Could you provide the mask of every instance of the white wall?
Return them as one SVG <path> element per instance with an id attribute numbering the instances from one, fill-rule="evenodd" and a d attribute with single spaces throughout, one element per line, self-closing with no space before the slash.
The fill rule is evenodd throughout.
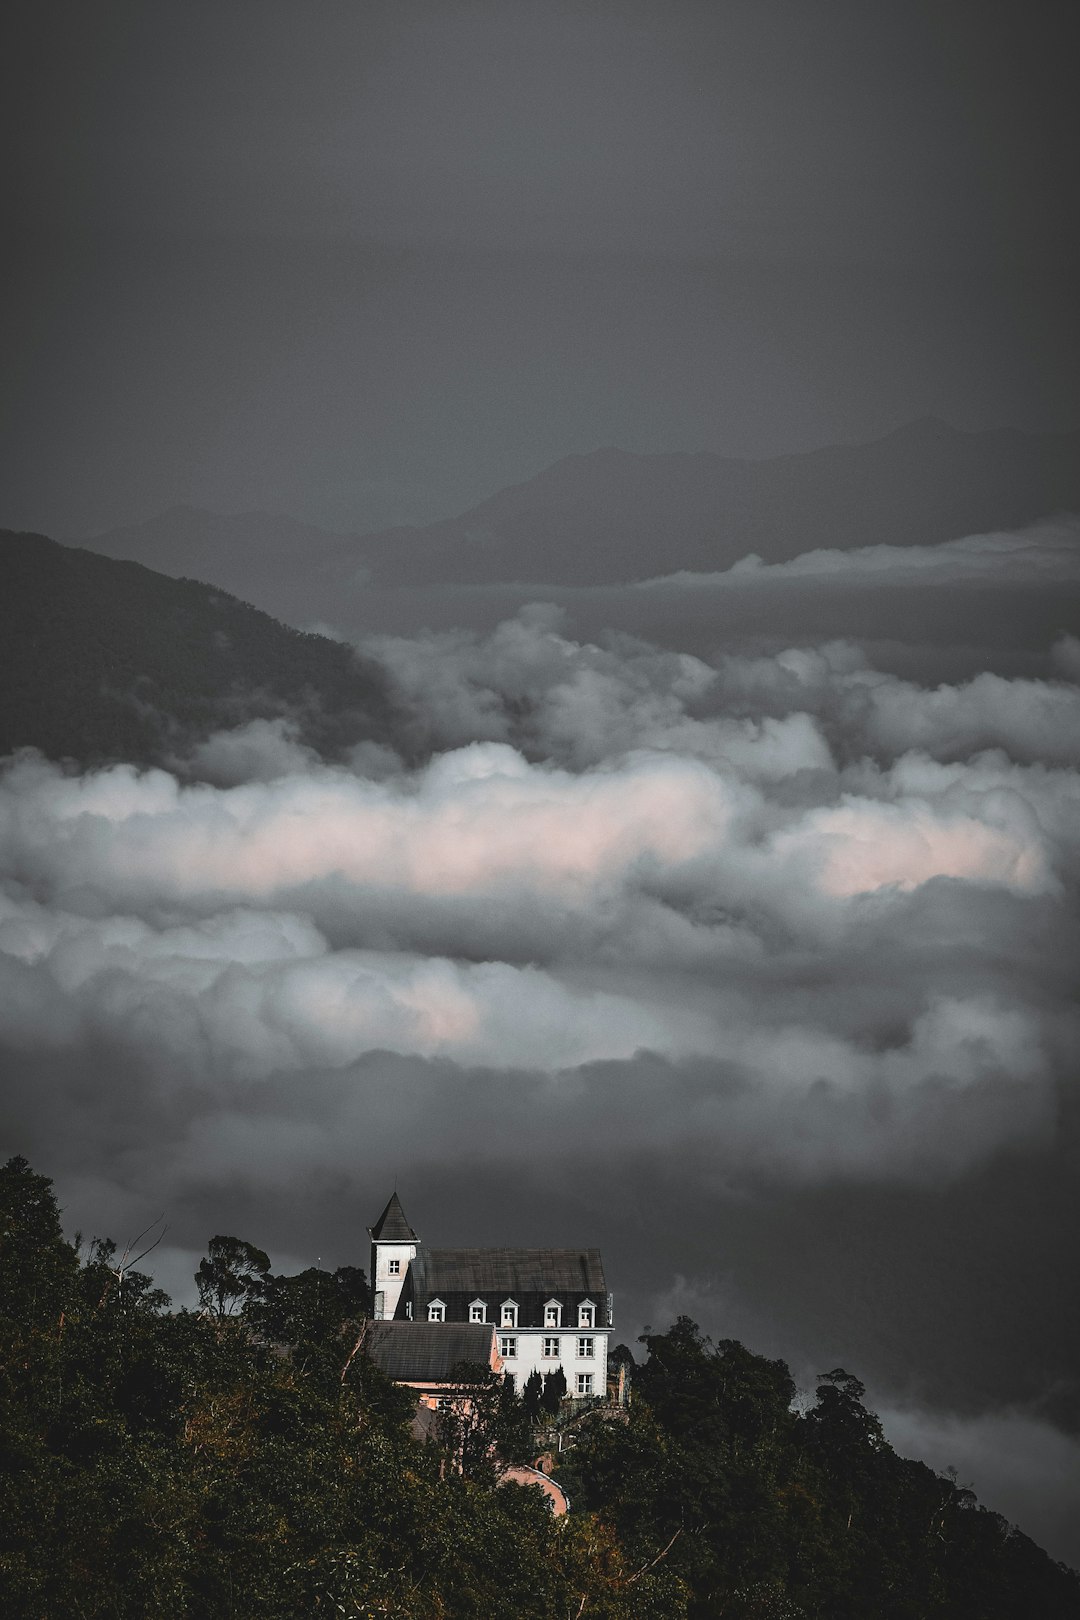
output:
<path id="1" fill-rule="evenodd" d="M 577 1374 L 593 1373 L 593 1396 L 606 1395 L 608 1343 L 610 1332 L 608 1328 L 578 1329 L 564 1327 L 560 1330 L 528 1329 L 497 1329 L 500 1351 L 505 1337 L 516 1337 L 518 1354 L 514 1357 L 504 1357 L 505 1370 L 514 1374 L 516 1392 L 520 1394 L 533 1371 L 546 1374 L 561 1366 L 566 1377 L 569 1396 L 577 1395 Z M 543 1357 L 544 1338 L 558 1337 L 560 1354 L 558 1358 Z M 577 1342 L 580 1337 L 592 1338 L 594 1353 L 592 1357 L 578 1357 Z"/>
<path id="2" fill-rule="evenodd" d="M 372 1244 L 372 1292 L 374 1296 L 373 1316 L 377 1319 L 393 1319 L 407 1274 L 409 1262 L 416 1256 L 416 1244 L 377 1242 Z M 391 1274 L 390 1265 L 392 1261 L 398 1262 L 399 1270 L 397 1275 Z"/>

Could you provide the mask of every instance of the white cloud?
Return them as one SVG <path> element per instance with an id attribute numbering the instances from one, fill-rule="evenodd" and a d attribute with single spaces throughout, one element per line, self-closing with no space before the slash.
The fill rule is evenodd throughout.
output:
<path id="1" fill-rule="evenodd" d="M 185 765 L 203 779 L 222 787 L 255 780 L 271 780 L 303 771 L 317 762 L 317 755 L 299 742 L 299 725 L 284 717 L 274 719 L 256 718 L 230 730 L 217 733 L 205 740 L 193 750 Z"/>
<path id="2" fill-rule="evenodd" d="M 979 585 L 1076 583 L 1080 578 L 1080 520 L 1070 516 L 1034 524 L 1022 531 L 1003 531 L 965 537 L 930 546 L 871 545 L 847 550 L 814 549 L 785 562 L 768 564 L 752 553 L 723 572 L 705 573 L 681 571 L 644 582 L 637 589 L 646 590 L 675 586 L 686 589 L 737 589 L 745 585 L 779 584 L 789 581 L 854 584 L 863 582 L 886 588 L 889 584 Z"/>
<path id="3" fill-rule="evenodd" d="M 838 806 L 814 811 L 774 839 L 769 853 L 784 864 L 799 864 L 823 894 L 841 899 L 890 888 L 909 890 L 936 878 L 997 883 L 1028 894 L 1043 891 L 1052 884 L 1038 830 L 1024 816 L 984 818 L 941 810 L 924 801 L 908 798 L 887 805 L 847 798 Z"/>

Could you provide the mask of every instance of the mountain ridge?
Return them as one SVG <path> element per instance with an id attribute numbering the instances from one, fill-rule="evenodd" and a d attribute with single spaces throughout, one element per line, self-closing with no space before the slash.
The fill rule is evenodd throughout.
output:
<path id="1" fill-rule="evenodd" d="M 1028 434 L 1008 428 L 972 435 L 925 418 L 876 440 L 754 461 L 702 452 L 640 453 L 608 450 L 555 463 L 535 478 L 499 492 L 459 516 L 419 528 L 393 530 L 363 537 L 360 546 L 378 584 L 479 583 L 510 579 L 587 585 L 638 580 L 679 569 L 716 571 L 754 551 L 766 561 L 784 561 L 813 549 L 845 549 L 874 544 L 933 544 L 990 528 L 1018 526 L 1080 502 L 1080 433 Z"/>
<path id="2" fill-rule="evenodd" d="M 151 765 L 182 758 L 209 735 L 258 719 L 287 721 L 292 736 L 331 758 L 362 742 L 383 743 L 399 730 L 383 673 L 338 642 L 293 629 L 211 583 L 170 577 L 133 561 L 111 559 L 31 533 L 0 530 L 0 561 L 6 587 L 0 599 L 0 755 L 33 746 L 50 756 L 94 765 L 119 760 Z"/>
<path id="3" fill-rule="evenodd" d="M 754 461 L 703 451 L 641 453 L 610 447 L 564 457 L 531 478 L 506 487 L 454 517 L 355 535 L 336 534 L 292 518 L 252 513 L 230 517 L 189 508 L 95 537 L 85 545 L 100 554 L 136 560 L 174 576 L 206 579 L 296 625 L 326 618 L 368 584 L 383 588 L 481 586 L 511 582 L 576 586 L 622 583 L 684 571 L 720 572 L 751 552 L 774 563 L 817 549 L 847 550 L 870 545 L 932 545 L 974 533 L 1019 527 L 1060 511 L 1080 509 L 1080 430 L 1038 434 L 1008 427 L 971 433 L 932 418 L 920 418 L 876 439 Z"/>

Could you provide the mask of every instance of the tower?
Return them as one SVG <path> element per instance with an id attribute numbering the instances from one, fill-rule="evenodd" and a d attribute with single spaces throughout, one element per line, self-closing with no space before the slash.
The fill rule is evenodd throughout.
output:
<path id="1" fill-rule="evenodd" d="M 369 1228 L 371 1243 L 370 1275 L 375 1319 L 389 1320 L 395 1318 L 410 1261 L 415 1258 L 420 1240 L 409 1224 L 395 1190 L 373 1227 Z"/>

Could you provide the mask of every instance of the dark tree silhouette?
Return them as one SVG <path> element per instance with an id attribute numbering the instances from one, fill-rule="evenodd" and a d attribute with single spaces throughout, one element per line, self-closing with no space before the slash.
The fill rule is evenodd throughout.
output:
<path id="1" fill-rule="evenodd" d="M 270 1258 L 262 1251 L 239 1238 L 218 1235 L 210 1239 L 207 1256 L 201 1261 L 195 1275 L 200 1303 L 203 1309 L 219 1318 L 239 1314 L 241 1310 L 265 1299 L 269 1283 Z"/>

